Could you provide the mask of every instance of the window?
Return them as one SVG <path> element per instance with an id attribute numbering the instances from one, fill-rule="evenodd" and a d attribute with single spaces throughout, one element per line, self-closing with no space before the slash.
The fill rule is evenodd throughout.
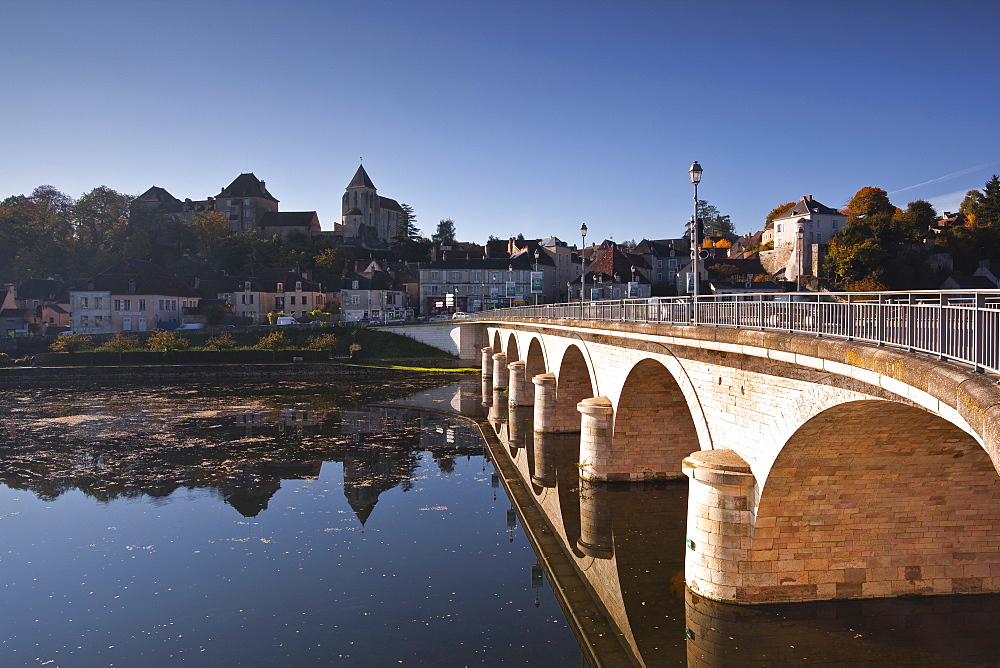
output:
<path id="1" fill-rule="evenodd" d="M 661 268 L 663 267 L 663 263 L 662 259 L 658 259 L 657 262 L 657 268 Z"/>
<path id="2" fill-rule="evenodd" d="M 297 281 L 295 285 L 295 289 L 298 293 L 302 291 L 302 283 L 301 281 Z"/>
<path id="3" fill-rule="evenodd" d="M 302 295 L 301 298 L 301 302 L 299 302 L 303 305 L 307 305 L 308 303 L 308 296 L 306 295 Z"/>
<path id="4" fill-rule="evenodd" d="M 119 311 L 123 310 L 122 305 L 122 300 L 118 299 L 117 299 L 115 300 L 114 301 L 114 309 L 115 311 Z"/>
<path id="5" fill-rule="evenodd" d="M 456 271 L 452 271 L 451 274 L 451 281 L 456 282 L 460 280 L 460 272 Z"/>
<path id="6" fill-rule="evenodd" d="M 245 206 L 249 206 L 250 204 L 250 199 L 245 199 L 244 198 L 243 203 Z"/>
<path id="7" fill-rule="evenodd" d="M 284 286 L 282 282 L 278 282 L 276 288 L 276 292 L 284 292 Z"/>
<path id="8" fill-rule="evenodd" d="M 356 281 L 352 281 L 352 287 L 351 289 L 355 290 L 359 289 L 359 282 L 355 280 Z"/>
<path id="9" fill-rule="evenodd" d="M 80 307 L 83 308 L 89 308 L 89 301 L 88 297 L 81 297 L 80 300 Z"/>
<path id="10" fill-rule="evenodd" d="M 291 295 L 289 298 L 290 301 L 289 302 L 290 305 L 295 305 L 296 303 L 296 297 L 295 295 Z"/>
<path id="11" fill-rule="evenodd" d="M 482 271 L 475 271 L 473 272 L 472 273 L 472 279 L 471 277 L 472 282 L 482 282 Z"/>
<path id="12" fill-rule="evenodd" d="M 101 297 L 95 297 L 94 300 L 94 308 L 98 309 L 103 308 L 103 298 Z"/>
<path id="13" fill-rule="evenodd" d="M 94 323 L 95 327 L 103 327 L 103 317 L 104 316 L 98 315 L 94 317 Z"/>
<path id="14" fill-rule="evenodd" d="M 437 271 L 432 271 L 431 274 L 431 282 L 435 282 L 439 281 L 439 272 Z"/>
<path id="15" fill-rule="evenodd" d="M 132 306 L 130 298 L 125 300 L 123 300 L 123 310 L 126 311 L 130 311 Z"/>
<path id="16" fill-rule="evenodd" d="M 80 327 L 84 328 L 89 326 L 89 317 L 85 315 L 84 315 L 80 317 Z"/>
<path id="17" fill-rule="evenodd" d="M 131 280 L 128 285 L 128 291 L 131 295 L 135 293 L 137 288 L 136 284 L 134 280 Z"/>
<path id="18" fill-rule="evenodd" d="M 351 296 L 351 304 L 354 305 L 359 305 L 360 303 L 360 295 L 354 294 L 352 295 Z"/>
<path id="19" fill-rule="evenodd" d="M 251 289 L 251 284 L 249 281 L 245 281 L 247 282 L 244 282 L 244 291 L 249 292 Z"/>
<path id="20" fill-rule="evenodd" d="M 138 310 L 141 311 L 145 311 L 146 309 L 146 300 L 144 299 L 139 299 L 138 302 Z"/>
<path id="21" fill-rule="evenodd" d="M 776 231 L 777 233 L 781 233 L 782 231 L 782 223 L 781 225 L 780 223 L 776 225 Z"/>
<path id="22" fill-rule="evenodd" d="M 435 285 L 431 285 L 431 294 L 434 295 L 438 295 L 439 293 L 439 286 Z"/>

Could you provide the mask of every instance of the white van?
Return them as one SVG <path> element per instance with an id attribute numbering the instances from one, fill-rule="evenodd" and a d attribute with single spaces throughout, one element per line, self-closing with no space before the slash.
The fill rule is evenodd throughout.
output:
<path id="1" fill-rule="evenodd" d="M 276 325 L 279 326 L 291 325 L 295 325 L 299 324 L 295 317 L 288 316 L 281 316 L 276 319 Z"/>

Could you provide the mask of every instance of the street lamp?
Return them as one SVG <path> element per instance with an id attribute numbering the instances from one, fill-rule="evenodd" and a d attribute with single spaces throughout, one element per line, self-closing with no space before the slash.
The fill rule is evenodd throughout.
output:
<path id="1" fill-rule="evenodd" d="M 505 286 L 505 293 L 511 289 L 510 285 L 513 281 L 513 277 L 512 275 L 513 269 L 511 264 L 508 264 L 508 277 L 507 286 Z M 514 294 L 516 294 L 516 287 L 514 285 L 513 294 L 509 295 L 510 299 L 510 307 L 514 307 Z"/>
<path id="2" fill-rule="evenodd" d="M 581 244 L 581 314 L 584 306 L 585 276 L 585 257 L 584 253 L 585 245 L 585 240 L 588 230 L 586 223 L 581 224 L 580 232 L 582 241 Z"/>
<path id="3" fill-rule="evenodd" d="M 698 218 L 698 185 L 701 181 L 703 170 L 699 163 L 696 160 L 689 169 L 690 180 L 694 188 L 694 217 L 692 222 L 691 237 L 693 273 L 693 324 L 698 325 L 698 315 L 697 306 L 699 290 L 699 261 Z"/>
<path id="4" fill-rule="evenodd" d="M 537 275 L 538 271 L 539 251 L 537 248 L 534 252 L 535 268 L 535 274 Z M 539 296 L 537 292 L 535 294 L 535 305 L 538 305 Z M 532 287 L 533 289 L 533 284 Z"/>
<path id="5" fill-rule="evenodd" d="M 797 242 L 796 249 L 797 261 L 796 292 L 801 291 L 801 277 L 803 270 L 804 240 L 804 228 L 800 225 L 797 229 Z"/>

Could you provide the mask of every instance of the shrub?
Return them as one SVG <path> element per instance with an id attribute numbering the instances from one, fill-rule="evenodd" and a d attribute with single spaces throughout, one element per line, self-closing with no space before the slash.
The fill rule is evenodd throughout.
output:
<path id="1" fill-rule="evenodd" d="M 359 356 L 362 348 L 360 344 L 355 342 L 351 344 L 349 348 L 350 354 L 352 358 Z"/>
<path id="2" fill-rule="evenodd" d="M 310 350 L 333 351 L 337 344 L 337 340 L 336 336 L 330 333 L 325 333 L 310 337 L 307 341 L 306 348 Z"/>
<path id="3" fill-rule="evenodd" d="M 99 346 L 96 350 L 122 353 L 139 350 L 143 349 L 141 343 L 135 338 L 117 332 L 113 337 Z"/>
<path id="4" fill-rule="evenodd" d="M 146 344 L 149 349 L 154 351 L 163 352 L 183 350 L 189 347 L 189 341 L 184 337 L 174 332 L 156 330 L 147 340 Z"/>
<path id="5" fill-rule="evenodd" d="M 273 332 L 260 338 L 257 344 L 253 345 L 253 349 L 275 351 L 288 349 L 292 347 L 291 341 L 281 332 Z"/>
<path id="6" fill-rule="evenodd" d="M 56 352 L 63 352 L 74 353 L 91 347 L 92 341 L 90 336 L 82 335 L 60 335 L 49 347 L 50 350 Z"/>
<path id="7" fill-rule="evenodd" d="M 230 332 L 224 332 L 206 340 L 206 348 L 213 350 L 228 350 L 236 347 L 237 342 Z"/>

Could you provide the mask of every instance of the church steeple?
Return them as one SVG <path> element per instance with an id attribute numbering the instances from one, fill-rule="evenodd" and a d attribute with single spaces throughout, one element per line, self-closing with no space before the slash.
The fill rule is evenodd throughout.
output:
<path id="1" fill-rule="evenodd" d="M 358 169 L 352 180 L 347 187 L 348 189 L 355 188 L 368 188 L 376 191 L 376 189 L 364 168 L 362 163 Z"/>

